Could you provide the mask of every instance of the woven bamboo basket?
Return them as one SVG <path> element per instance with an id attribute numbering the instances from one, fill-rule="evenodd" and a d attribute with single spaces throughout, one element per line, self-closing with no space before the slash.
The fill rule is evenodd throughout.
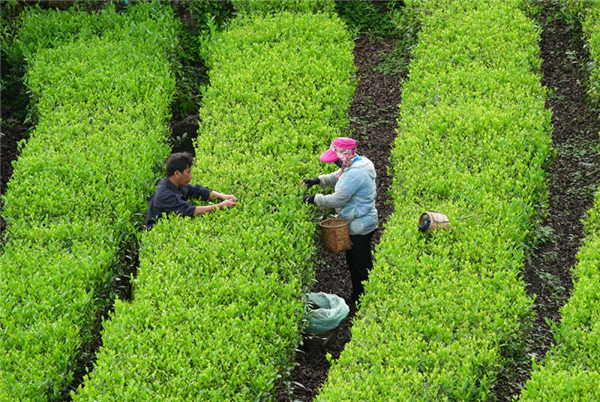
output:
<path id="1" fill-rule="evenodd" d="M 320 221 L 320 225 L 322 234 L 322 241 L 325 248 L 333 252 L 339 252 L 349 250 L 352 248 L 347 220 L 336 218 Z"/>
<path id="2" fill-rule="evenodd" d="M 430 232 L 439 229 L 451 229 L 450 221 L 449 221 L 448 217 L 444 214 L 432 211 L 427 211 L 422 214 L 419 219 L 418 226 L 420 231 L 426 232 Z"/>

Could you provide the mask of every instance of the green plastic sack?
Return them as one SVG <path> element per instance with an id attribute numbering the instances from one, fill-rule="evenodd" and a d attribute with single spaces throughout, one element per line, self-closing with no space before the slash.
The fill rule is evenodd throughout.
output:
<path id="1" fill-rule="evenodd" d="M 344 299 L 336 295 L 321 292 L 317 293 L 308 293 L 308 300 L 319 308 L 312 310 L 312 314 L 309 318 L 309 324 L 306 330 L 307 333 L 319 334 L 333 329 L 339 326 L 340 322 L 349 314 L 349 308 Z"/>

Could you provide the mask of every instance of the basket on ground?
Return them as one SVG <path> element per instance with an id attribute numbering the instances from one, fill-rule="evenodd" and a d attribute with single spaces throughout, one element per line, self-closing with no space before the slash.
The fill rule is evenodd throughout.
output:
<path id="1" fill-rule="evenodd" d="M 339 252 L 349 250 L 352 248 L 348 225 L 348 221 L 337 218 L 322 220 L 320 224 L 322 236 L 322 241 L 325 248 L 333 252 Z"/>

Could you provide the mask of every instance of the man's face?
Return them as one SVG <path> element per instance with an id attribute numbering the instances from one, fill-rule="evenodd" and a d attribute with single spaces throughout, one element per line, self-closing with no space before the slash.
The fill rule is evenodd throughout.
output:
<path id="1" fill-rule="evenodd" d="M 191 167 L 187 167 L 181 174 L 180 182 L 180 186 L 187 186 L 190 182 L 192 178 L 191 169 Z"/>

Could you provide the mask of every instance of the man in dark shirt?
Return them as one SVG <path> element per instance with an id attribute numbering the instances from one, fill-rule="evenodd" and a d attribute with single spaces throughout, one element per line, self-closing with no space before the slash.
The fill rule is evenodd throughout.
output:
<path id="1" fill-rule="evenodd" d="M 199 185 L 189 185 L 192 178 L 191 172 L 191 168 L 193 164 L 193 156 L 186 152 L 171 154 L 166 163 L 167 177 L 162 179 L 159 183 L 157 189 L 149 201 L 149 206 L 146 219 L 146 226 L 149 228 L 153 226 L 163 214 L 172 212 L 191 217 L 218 209 L 231 208 L 235 206 L 237 202 L 237 198 L 232 195 L 227 195 L 216 192 L 209 188 Z M 220 203 L 206 206 L 197 206 L 187 202 L 188 198 L 199 198 L 204 201 L 218 199 L 222 200 Z"/>

